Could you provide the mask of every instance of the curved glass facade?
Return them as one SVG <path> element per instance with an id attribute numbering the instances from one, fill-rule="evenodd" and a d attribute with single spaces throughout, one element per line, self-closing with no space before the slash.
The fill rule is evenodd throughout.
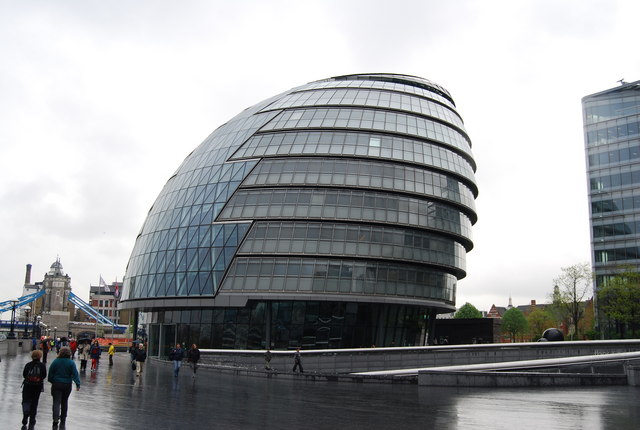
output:
<path id="1" fill-rule="evenodd" d="M 425 344 L 436 314 L 455 309 L 456 281 L 466 276 L 465 257 L 472 248 L 471 228 L 477 219 L 474 201 L 478 194 L 471 143 L 449 92 L 432 82 L 414 76 L 383 74 L 341 76 L 300 86 L 253 106 L 217 129 L 185 159 L 176 172 L 172 175 L 151 208 L 134 246 L 125 275 L 121 307 L 139 310 L 150 337 L 151 355 L 162 355 L 169 345 L 176 342 L 196 343 L 202 348 L 318 348 Z"/>

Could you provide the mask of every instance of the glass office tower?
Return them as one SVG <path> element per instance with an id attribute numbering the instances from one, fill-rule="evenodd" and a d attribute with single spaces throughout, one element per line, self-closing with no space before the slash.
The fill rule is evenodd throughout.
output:
<path id="1" fill-rule="evenodd" d="M 623 83 L 619 86 L 582 98 L 589 193 L 592 254 L 592 262 L 596 277 L 595 282 L 596 289 L 625 267 L 630 267 L 640 271 L 640 81 L 629 83 Z M 598 316 L 601 331 L 607 331 L 600 314 Z"/>
<path id="2" fill-rule="evenodd" d="M 163 354 L 172 342 L 196 343 L 202 348 L 260 349 L 329 348 L 425 344 L 432 335 L 435 315 L 455 310 L 456 282 L 465 276 L 465 254 L 472 248 L 471 227 L 477 220 L 474 204 L 478 191 L 474 176 L 476 166 L 471 151 L 471 143 L 451 95 L 441 86 L 422 78 L 388 73 L 340 76 L 303 85 L 250 107 L 217 129 L 185 159 L 156 199 L 138 236 L 126 271 L 121 306 L 143 312 L 141 322 L 148 330 L 151 354 Z"/>

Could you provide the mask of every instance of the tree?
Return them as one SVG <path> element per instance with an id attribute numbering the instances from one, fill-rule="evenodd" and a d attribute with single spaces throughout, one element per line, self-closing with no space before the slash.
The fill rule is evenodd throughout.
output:
<path id="1" fill-rule="evenodd" d="M 527 315 L 527 319 L 529 330 L 532 340 L 536 340 L 542 337 L 543 332 L 547 329 L 555 326 L 553 317 L 549 311 L 540 307 L 536 307 L 534 310 Z"/>
<path id="2" fill-rule="evenodd" d="M 598 290 L 597 294 L 598 302 L 598 308 L 603 314 L 609 322 L 613 323 L 616 327 L 616 331 L 621 338 L 626 338 L 628 328 L 631 332 L 631 337 L 634 338 L 640 325 L 640 273 L 630 270 L 626 271 L 608 280 L 605 285 L 601 286 Z"/>
<path id="3" fill-rule="evenodd" d="M 585 300 L 592 287 L 593 274 L 589 263 L 581 263 L 568 267 L 562 268 L 562 274 L 554 280 L 555 285 L 553 297 L 553 304 L 563 317 L 563 318 L 569 322 L 569 335 L 572 340 L 579 337 L 579 324 L 584 314 L 585 306 Z"/>
<path id="4" fill-rule="evenodd" d="M 512 342 L 516 342 L 516 337 L 518 334 L 522 334 L 526 331 L 528 324 L 526 319 L 523 313 L 517 308 L 510 308 L 503 314 L 501 328 L 502 326 L 502 331 L 508 333 Z"/>
<path id="5" fill-rule="evenodd" d="M 455 320 L 456 319 L 480 318 L 483 317 L 482 313 L 473 305 L 467 302 L 462 306 L 458 310 L 454 315 Z"/>

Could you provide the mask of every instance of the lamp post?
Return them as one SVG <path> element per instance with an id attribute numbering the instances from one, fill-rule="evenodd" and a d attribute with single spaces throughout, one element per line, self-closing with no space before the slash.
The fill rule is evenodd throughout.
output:
<path id="1" fill-rule="evenodd" d="M 18 302 L 17 300 L 13 300 L 9 303 L 11 303 L 12 313 L 11 318 L 10 331 L 8 334 L 7 339 L 17 339 L 16 335 L 14 331 L 15 325 L 15 314 L 16 306 Z"/>
<path id="2" fill-rule="evenodd" d="M 55 343 L 57 339 L 57 327 L 54 326 L 53 331 L 54 329 L 54 335 L 53 337 Z"/>
<path id="3" fill-rule="evenodd" d="M 40 330 L 41 316 L 37 315 L 39 316 L 34 316 L 33 329 L 33 336 L 35 339 L 36 335 L 36 326 L 38 329 L 38 333 L 37 337 L 40 337 Z"/>
<path id="4" fill-rule="evenodd" d="M 28 336 L 28 327 L 30 319 L 29 318 L 29 314 L 31 310 L 31 307 L 27 305 L 23 307 L 24 313 L 25 311 L 25 317 L 24 321 L 25 321 L 24 333 L 23 338 L 27 338 Z"/>

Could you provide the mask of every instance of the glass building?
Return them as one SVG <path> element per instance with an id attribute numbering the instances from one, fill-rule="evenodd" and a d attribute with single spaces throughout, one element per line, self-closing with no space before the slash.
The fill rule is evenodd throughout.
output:
<path id="1" fill-rule="evenodd" d="M 582 99 L 589 194 L 592 255 L 592 262 L 596 277 L 595 282 L 596 289 L 616 274 L 629 267 L 640 270 L 640 81 L 624 83 L 617 87 L 587 96 Z M 607 332 L 607 328 L 602 326 L 603 321 L 598 314 L 601 331 Z"/>
<path id="2" fill-rule="evenodd" d="M 139 310 L 141 324 L 149 335 L 150 354 L 163 355 L 174 342 L 198 343 L 199 347 L 244 349 L 335 348 L 425 344 L 433 337 L 435 314 L 455 311 L 456 282 L 466 276 L 465 255 L 472 248 L 471 227 L 477 220 L 474 203 L 478 193 L 471 143 L 451 95 L 443 87 L 420 77 L 390 74 L 363 74 L 336 77 L 303 85 L 252 106 L 218 128 L 193 151 L 169 179 L 151 209 L 138 236 L 127 267 L 120 308 Z"/>

